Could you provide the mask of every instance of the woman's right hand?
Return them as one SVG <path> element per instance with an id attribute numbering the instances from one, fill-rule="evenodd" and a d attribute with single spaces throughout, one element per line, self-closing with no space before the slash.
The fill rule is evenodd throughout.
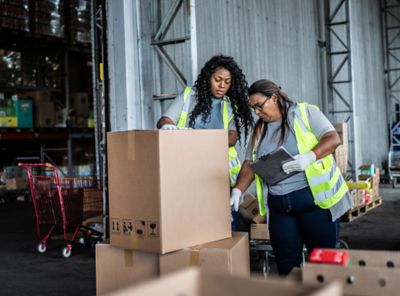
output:
<path id="1" fill-rule="evenodd" d="M 241 190 L 237 188 L 233 188 L 231 192 L 230 203 L 230 204 L 233 209 L 233 210 L 237 212 L 239 209 L 240 201 L 242 194 Z"/>

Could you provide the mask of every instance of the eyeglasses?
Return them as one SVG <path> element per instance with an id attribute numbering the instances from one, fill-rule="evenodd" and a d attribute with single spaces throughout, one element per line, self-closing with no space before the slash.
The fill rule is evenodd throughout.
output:
<path id="1" fill-rule="evenodd" d="M 260 111 L 262 110 L 264 105 L 270 98 L 266 97 L 266 98 L 263 103 L 259 104 L 256 104 L 250 107 L 255 111 L 257 110 Z"/>

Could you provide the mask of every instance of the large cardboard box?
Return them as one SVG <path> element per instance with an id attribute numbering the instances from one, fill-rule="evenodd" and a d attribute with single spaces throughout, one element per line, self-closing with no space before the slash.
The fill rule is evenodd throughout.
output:
<path id="1" fill-rule="evenodd" d="M 81 92 L 79 93 L 72 93 L 71 96 L 71 106 L 74 111 L 75 116 L 80 117 L 87 118 L 89 114 L 90 102 L 88 93 Z"/>
<path id="2" fill-rule="evenodd" d="M 153 280 L 135 287 L 131 287 L 119 290 L 109 295 L 128 296 L 152 296 L 156 295 L 171 296 L 183 295 L 188 296 L 241 296 L 245 295 L 258 296 L 272 295 L 287 296 L 337 296 L 342 295 L 342 286 L 337 282 L 326 284 L 320 286 L 312 285 L 307 285 L 279 279 L 274 279 L 254 278 L 229 275 L 203 274 L 197 269 L 192 268 L 183 270 L 160 279 L 161 280 Z"/>
<path id="3" fill-rule="evenodd" d="M 14 177 L 16 178 L 11 178 L 6 180 L 6 189 L 9 190 L 24 189 L 28 189 L 29 185 L 28 179 L 25 177 Z"/>
<path id="4" fill-rule="evenodd" d="M 163 253 L 175 251 L 183 248 L 231 237 L 228 164 L 228 136 L 226 130 L 172 130 L 166 131 L 148 130 L 137 130 L 108 133 L 108 165 L 109 187 L 110 237 L 111 244 L 122 248 Z"/>
<path id="5" fill-rule="evenodd" d="M 266 224 L 251 224 L 250 235 L 251 239 L 262 240 L 269 240 L 270 238 L 269 234 L 268 225 Z"/>
<path id="6" fill-rule="evenodd" d="M 130 286 L 133 284 L 137 284 L 143 281 L 155 278 L 159 276 L 159 268 L 158 255 L 156 254 L 147 253 L 123 249 L 112 246 L 108 244 L 96 244 L 96 287 L 97 295 L 103 295 L 119 289 L 125 286 Z"/>
<path id="7" fill-rule="evenodd" d="M 161 276 L 165 275 L 178 270 L 191 266 L 199 266 L 202 272 L 210 273 L 233 274 L 248 276 L 250 275 L 249 250 L 249 246 L 248 233 L 240 232 L 233 232 L 233 237 L 189 248 L 186 248 L 179 251 L 173 252 L 160 256 L 160 272 Z"/>
<path id="8" fill-rule="evenodd" d="M 241 203 L 239 208 L 239 212 L 241 216 L 250 221 L 251 221 L 259 214 L 258 201 L 256 197 L 255 197 L 251 194 L 247 194 L 244 198 L 243 202 Z"/>
<path id="9" fill-rule="evenodd" d="M 36 122 L 35 123 L 37 127 L 54 127 L 55 125 L 55 107 L 53 102 L 49 102 L 45 101 L 37 105 L 36 108 L 35 116 L 36 116 L 35 120 Z"/>
<path id="10" fill-rule="evenodd" d="M 400 288 L 400 269 L 376 267 L 369 267 L 349 266 L 345 267 L 331 264 L 315 264 L 305 263 L 303 267 L 303 276 L 302 274 L 303 283 L 310 284 L 326 283 L 327 282 L 338 280 L 343 284 L 344 291 L 344 295 L 373 296 L 379 295 L 380 296 L 386 296 L 398 295 Z"/>
<path id="11" fill-rule="evenodd" d="M 349 255 L 352 266 L 369 267 L 377 267 L 398 268 L 400 272 L 400 251 L 387 251 L 355 250 L 349 250 Z"/>
<path id="12" fill-rule="evenodd" d="M 345 266 L 322 264 L 314 264 L 306 263 L 303 268 L 302 278 L 303 282 L 308 284 L 328 282 L 334 280 L 338 280 L 343 283 L 344 291 L 344 295 L 378 295 L 382 296 L 387 295 L 397 295 L 400 288 L 400 251 L 382 251 L 360 250 L 348 250 L 351 265 Z"/>
<path id="13" fill-rule="evenodd" d="M 25 97 L 32 99 L 34 103 L 35 107 L 36 107 L 41 104 L 39 103 L 46 102 L 50 102 L 51 97 L 50 92 L 44 91 L 29 91 L 31 92 L 26 92 L 24 93 Z"/>

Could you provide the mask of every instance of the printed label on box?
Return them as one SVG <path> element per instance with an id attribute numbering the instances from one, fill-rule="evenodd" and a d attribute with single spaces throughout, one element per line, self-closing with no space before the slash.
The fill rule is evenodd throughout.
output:
<path id="1" fill-rule="evenodd" d="M 111 218 L 111 232 L 114 233 L 120 233 L 121 231 L 121 224 L 120 219 Z"/>
<path id="2" fill-rule="evenodd" d="M 122 222 L 122 230 L 124 235 L 130 235 L 132 233 L 133 229 L 133 223 L 131 219 L 123 219 Z"/>
<path id="3" fill-rule="evenodd" d="M 135 223 L 135 232 L 139 239 L 140 238 L 144 238 L 145 235 L 146 225 L 145 221 L 141 220 L 136 220 Z"/>
<path id="4" fill-rule="evenodd" d="M 147 232 L 149 237 L 152 238 L 158 238 L 159 234 L 158 233 L 158 223 L 155 221 L 148 221 L 147 224 Z"/>

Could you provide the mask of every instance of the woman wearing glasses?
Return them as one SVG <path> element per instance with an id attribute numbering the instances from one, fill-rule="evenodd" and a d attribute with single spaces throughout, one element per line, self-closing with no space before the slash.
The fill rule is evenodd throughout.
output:
<path id="1" fill-rule="evenodd" d="M 238 205 L 241 195 L 255 179 L 261 215 L 267 215 L 271 241 L 277 262 L 279 274 L 284 275 L 288 274 L 292 268 L 301 264 L 303 243 L 309 252 L 314 248 L 335 248 L 339 233 L 339 218 L 354 205 L 344 179 L 335 163 L 332 154 L 340 143 L 340 138 L 331 123 L 316 106 L 305 103 L 294 103 L 281 89 L 277 84 L 268 80 L 258 80 L 252 84 L 249 90 L 250 103 L 259 119 L 256 123 L 250 144 L 236 184 L 231 194 L 231 203 Z M 290 176 L 274 184 L 268 186 L 268 199 L 262 189 L 267 185 L 261 178 L 254 174 L 250 166 L 251 162 L 273 151 L 282 146 L 294 157 L 291 161 L 285 162 L 282 166 L 282 170 Z"/>
<path id="2" fill-rule="evenodd" d="M 241 69 L 232 57 L 218 55 L 213 57 L 205 64 L 197 78 L 193 88 L 188 86 L 184 90 L 181 94 L 176 97 L 168 109 L 157 123 L 157 128 L 164 129 L 192 128 L 197 129 L 227 129 L 229 140 L 229 168 L 230 184 L 232 188 L 235 185 L 238 174 L 240 170 L 241 164 L 235 149 L 236 141 L 241 139 L 243 129 L 245 140 L 254 124 L 252 113 L 247 100 L 247 82 Z M 235 231 L 235 223 L 232 226 Z M 234 213 L 235 218 L 238 213 Z"/>

